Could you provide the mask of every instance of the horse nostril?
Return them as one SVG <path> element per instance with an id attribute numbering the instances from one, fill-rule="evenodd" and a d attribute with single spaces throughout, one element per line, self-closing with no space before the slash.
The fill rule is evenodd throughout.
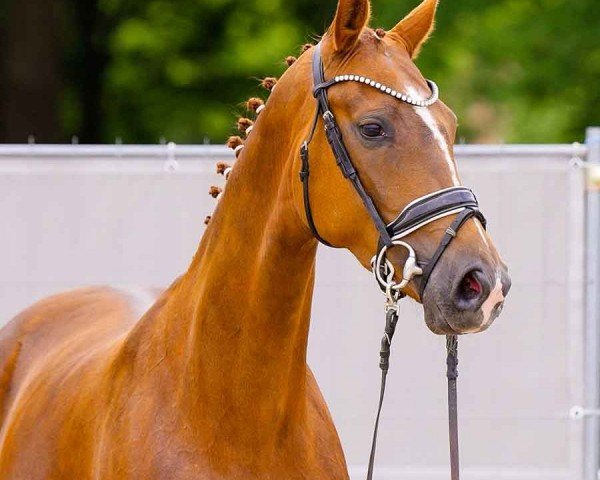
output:
<path id="1" fill-rule="evenodd" d="M 485 278 L 480 270 L 472 270 L 462 277 L 455 290 L 454 300 L 457 308 L 461 310 L 469 310 L 473 311 L 477 309 L 481 306 L 486 289 L 488 290 Z"/>
<path id="2" fill-rule="evenodd" d="M 473 299 L 478 297 L 481 293 L 482 289 L 481 285 L 472 272 L 470 272 L 464 276 L 461 283 L 459 287 L 460 291 L 460 295 L 465 299 Z"/>

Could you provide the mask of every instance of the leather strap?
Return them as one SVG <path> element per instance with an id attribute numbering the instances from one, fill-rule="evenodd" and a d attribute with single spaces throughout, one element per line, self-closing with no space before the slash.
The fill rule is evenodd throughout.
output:
<path id="1" fill-rule="evenodd" d="M 373 201 L 365 189 L 345 147 L 341 132 L 330 109 L 326 89 L 332 85 L 332 81 L 326 82 L 324 78 L 324 69 L 321 54 L 321 44 L 317 44 L 312 59 L 312 69 L 314 89 L 313 93 L 318 102 L 318 108 L 310 135 L 301 148 L 302 168 L 300 175 L 303 185 L 304 204 L 309 227 L 316 238 L 325 245 L 332 246 L 318 232 L 311 210 L 308 184 L 309 180 L 309 146 L 318 122 L 318 117 L 322 115 L 326 136 L 334 155 L 337 164 L 345 178 L 349 179 L 373 221 L 383 243 L 388 246 L 392 245 L 391 237 L 386 228 L 386 224 L 380 215 Z"/>
<path id="2" fill-rule="evenodd" d="M 377 441 L 379 423 L 385 394 L 387 374 L 389 369 L 389 361 L 391 349 L 391 344 L 395 331 L 398 320 L 398 312 L 396 308 L 390 308 L 386 314 L 386 322 L 385 333 L 381 340 L 380 361 L 380 368 L 382 372 L 379 402 L 378 407 L 373 434 L 367 474 L 367 480 L 372 480 L 374 467 Z"/>
<path id="3" fill-rule="evenodd" d="M 442 216 L 457 213 L 456 217 L 446 232 L 433 256 L 424 269 L 419 286 L 419 293 L 422 298 L 432 272 L 445 251 L 456 236 L 458 231 L 469 218 L 477 217 L 485 228 L 486 224 L 484 217 L 479 210 L 477 199 L 469 189 L 462 187 L 452 187 L 422 198 L 412 203 L 390 224 L 386 225 L 369 195 L 366 191 L 352 162 L 344 144 L 342 135 L 328 102 L 327 89 L 334 84 L 335 80 L 325 81 L 320 44 L 317 44 L 312 58 L 313 94 L 319 103 L 308 138 L 301 147 L 301 163 L 300 178 L 303 184 L 304 205 L 308 224 L 314 236 L 323 244 L 333 246 L 318 233 L 311 210 L 309 192 L 309 144 L 314 136 L 321 114 L 325 129 L 326 137 L 342 174 L 351 182 L 372 219 L 380 235 L 379 249 L 393 246 L 392 237 L 408 233 Z M 458 424 L 457 419 L 457 336 L 447 336 L 447 366 L 451 480 L 459 480 Z M 367 480 L 372 480 L 374 467 L 379 423 L 384 400 L 392 338 L 398 321 L 398 312 L 397 305 L 387 307 L 385 334 L 381 341 L 380 366 L 382 372 L 379 402 L 373 435 L 367 475 Z"/>
<path id="4" fill-rule="evenodd" d="M 454 335 L 449 335 L 446 342 L 447 350 L 447 361 L 448 403 L 449 437 L 451 472 L 451 480 L 460 480 L 457 406 L 458 350 L 458 338 Z M 385 394 L 387 374 L 389 369 L 389 362 L 391 343 L 398 318 L 397 308 L 390 308 L 386 314 L 386 323 L 385 334 L 382 340 L 380 355 L 380 366 L 382 373 L 379 402 L 373 435 L 367 474 L 367 480 L 372 480 L 374 467 L 379 423 Z M 485 228 L 485 220 L 479 210 L 474 208 L 467 208 L 460 212 L 447 230 L 434 255 L 424 270 L 419 287 L 419 293 L 422 298 L 430 276 L 436 265 L 445 251 L 456 236 L 458 231 L 469 218 L 476 217 L 480 219 Z"/>
<path id="5" fill-rule="evenodd" d="M 300 177 L 303 187 L 303 200 L 308 224 L 311 231 L 318 241 L 327 246 L 334 248 L 336 248 L 322 237 L 319 233 L 313 217 L 310 202 L 309 179 L 310 174 L 309 153 L 309 145 L 313 138 L 318 124 L 320 109 L 321 108 L 317 107 L 315 115 L 313 119 L 309 135 L 303 143 L 300 151 L 301 163 Z"/>
<path id="6" fill-rule="evenodd" d="M 458 431 L 458 410 L 457 389 L 458 367 L 458 336 L 449 334 L 446 338 L 447 360 L 446 358 L 447 370 L 448 415 L 449 433 L 449 444 L 451 475 L 451 480 L 460 480 L 459 444 Z M 391 348 L 391 344 L 398 320 L 398 312 L 396 308 L 387 310 L 385 333 L 381 341 L 380 360 L 380 367 L 382 371 L 379 401 L 373 434 L 366 480 L 373 480 L 374 468 L 379 424 L 384 400 Z"/>
<path id="7" fill-rule="evenodd" d="M 455 335 L 450 335 L 446 337 L 447 355 L 447 372 L 448 394 L 448 409 L 449 431 L 450 458 L 451 470 L 451 480 L 460 480 L 459 450 L 458 427 L 457 385 L 458 371 L 458 337 Z"/>
<path id="8" fill-rule="evenodd" d="M 393 244 L 385 223 L 378 212 L 374 203 L 362 184 L 358 174 L 351 161 L 342 140 L 341 133 L 335 121 L 332 113 L 328 110 L 323 114 L 323 118 L 325 125 L 327 139 L 334 153 L 338 167 L 340 168 L 345 178 L 350 180 L 361 199 L 366 209 L 373 221 L 383 243 L 389 247 Z"/>
<path id="9" fill-rule="evenodd" d="M 386 226 L 393 236 L 397 236 L 418 225 L 424 225 L 427 221 L 445 213 L 450 212 L 459 208 L 469 208 L 474 210 L 478 210 L 478 203 L 476 198 L 472 191 L 465 187 L 455 187 L 443 190 L 422 198 L 408 205 L 395 220 Z M 485 218 L 481 220 L 485 225 Z"/>
<path id="10" fill-rule="evenodd" d="M 309 179 L 310 172 L 308 150 L 308 144 L 306 141 L 302 146 L 300 155 L 301 157 L 301 166 L 300 177 L 303 188 L 303 200 L 308 224 L 311 231 L 318 241 L 327 246 L 332 247 L 334 246 L 331 244 L 320 235 L 314 221 L 310 204 Z"/>
<path id="11" fill-rule="evenodd" d="M 451 225 L 447 228 L 443 238 L 432 257 L 423 270 L 419 284 L 419 295 L 422 301 L 423 300 L 423 296 L 431 275 L 435 267 L 445 251 L 456 236 L 459 230 L 469 218 L 476 217 L 485 225 L 485 220 L 479 210 L 472 208 L 467 208 L 459 213 Z"/>

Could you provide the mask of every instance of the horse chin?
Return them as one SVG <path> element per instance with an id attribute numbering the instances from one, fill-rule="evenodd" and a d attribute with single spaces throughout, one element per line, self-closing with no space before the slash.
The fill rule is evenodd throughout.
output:
<path id="1" fill-rule="evenodd" d="M 425 315 L 425 322 L 427 326 L 434 334 L 441 335 L 459 335 L 480 333 L 486 330 L 490 327 L 501 312 L 503 304 L 499 303 L 493 310 L 486 321 L 483 313 L 480 309 L 476 312 L 461 312 L 453 311 L 445 308 L 436 302 L 426 302 L 423 304 Z"/>
<path id="2" fill-rule="evenodd" d="M 431 316 L 426 314 L 425 317 L 425 322 L 430 331 L 437 335 L 451 335 L 458 333 L 452 328 L 448 322 L 440 318 L 434 317 L 432 318 Z"/>

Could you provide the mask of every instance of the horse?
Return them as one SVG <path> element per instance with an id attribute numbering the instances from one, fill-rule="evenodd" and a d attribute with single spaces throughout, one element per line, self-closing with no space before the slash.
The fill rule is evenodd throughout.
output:
<path id="1" fill-rule="evenodd" d="M 326 243 L 349 250 L 367 270 L 381 237 L 353 184 L 340 172 L 318 115 L 313 129 L 316 108 L 310 66 L 317 46 L 309 46 L 278 80 L 265 81 L 272 90 L 265 105 L 254 98 L 255 122 L 241 122 L 248 136 L 235 144 L 237 159 L 233 167 L 219 166 L 228 179 L 217 206 L 188 270 L 164 292 L 97 287 L 74 290 L 43 299 L 16 316 L 0 333 L 0 478 L 5 480 L 236 479 L 349 479 L 345 458 L 333 421 L 306 359 L 317 242 L 313 226 Z M 345 145 L 364 188 L 383 220 L 389 222 L 416 198 L 460 185 L 452 150 L 456 129 L 456 115 L 440 100 L 425 102 L 432 90 L 412 61 L 432 31 L 438 0 L 425 0 L 389 31 L 369 28 L 369 0 L 339 0 L 333 22 L 319 42 L 325 75 L 329 79 L 349 71 L 392 87 L 413 102 L 402 101 L 374 84 L 348 81 L 329 89 L 328 98 Z M 418 276 L 403 280 L 401 293 L 423 304 L 427 326 L 436 334 L 476 333 L 488 328 L 498 314 L 511 284 L 507 269 L 480 219 L 469 218 L 431 274 L 426 291 L 420 293 Z M 431 258 L 454 217 L 448 214 L 405 236 L 421 258 Z M 305 207 L 300 148 L 310 150 L 310 220 Z M 387 258 L 397 280 L 411 252 L 390 246 Z"/>

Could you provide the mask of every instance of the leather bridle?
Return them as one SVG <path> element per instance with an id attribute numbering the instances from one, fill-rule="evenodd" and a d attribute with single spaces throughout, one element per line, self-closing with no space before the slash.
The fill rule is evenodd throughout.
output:
<path id="1" fill-rule="evenodd" d="M 313 93 L 318 103 L 316 114 L 308 137 L 301 147 L 301 167 L 300 176 L 303 186 L 304 204 L 308 225 L 316 239 L 328 246 L 333 246 L 319 234 L 312 214 L 309 192 L 309 146 L 314 136 L 320 117 L 323 122 L 327 139 L 337 163 L 344 177 L 350 181 L 371 218 L 380 236 L 377 252 L 372 261 L 373 272 L 378 284 L 387 297 L 385 334 L 381 341 L 380 366 L 382 373 L 380 400 L 374 430 L 367 480 L 372 480 L 378 428 L 385 390 L 391 343 L 398 319 L 398 303 L 406 294 L 402 291 L 416 275 L 421 277 L 418 286 L 419 297 L 423 298 L 430 276 L 440 259 L 463 225 L 471 218 L 477 218 L 485 229 L 486 219 L 480 211 L 476 197 L 470 189 L 459 186 L 443 189 L 414 200 L 391 222 L 386 223 L 381 216 L 373 200 L 364 187 L 344 143 L 342 134 L 330 107 L 327 94 L 329 88 L 339 83 L 354 81 L 373 87 L 417 108 L 423 108 L 437 102 L 438 88 L 432 81 L 426 81 L 433 93 L 427 101 L 418 101 L 360 75 L 340 75 L 325 81 L 320 42 L 315 48 L 312 57 Z M 450 334 L 447 338 L 447 366 L 451 469 L 451 480 L 459 480 L 459 467 L 456 387 L 457 371 L 457 337 Z M 451 215 L 457 215 L 447 229 L 437 249 L 427 262 L 419 262 L 413 247 L 402 239 L 417 230 L 432 222 Z M 395 273 L 393 265 L 386 257 L 387 250 L 395 246 L 400 246 L 408 250 L 408 257 L 403 268 L 402 280 L 398 283 L 394 281 Z"/>

